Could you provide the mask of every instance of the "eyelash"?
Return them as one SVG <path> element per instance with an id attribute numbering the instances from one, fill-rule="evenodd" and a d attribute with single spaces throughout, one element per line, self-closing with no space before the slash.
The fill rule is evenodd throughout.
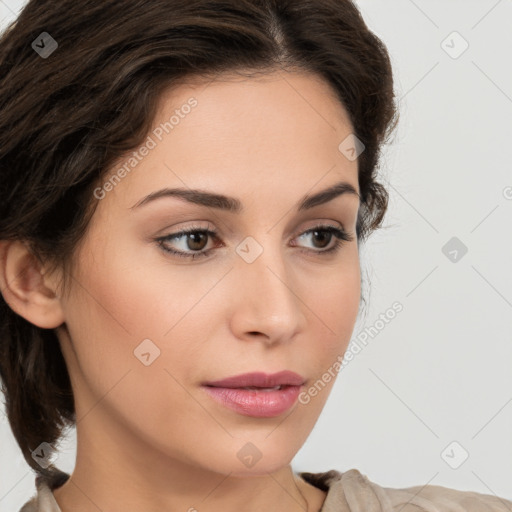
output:
<path id="1" fill-rule="evenodd" d="M 158 238 L 155 240 L 164 251 L 173 255 L 184 258 L 194 259 L 208 256 L 213 249 L 204 250 L 200 252 L 190 253 L 186 253 L 167 248 L 164 244 L 168 240 L 179 239 L 187 235 L 201 233 L 206 234 L 213 238 L 218 239 L 216 231 L 208 229 L 191 227 L 192 228 Z M 332 233 L 337 239 L 335 245 L 329 249 L 325 250 L 319 250 L 305 249 L 301 252 L 312 252 L 318 254 L 331 254 L 339 251 L 345 242 L 353 241 L 353 236 L 344 230 L 330 225 L 319 225 L 302 233 L 299 237 L 316 231 Z"/>

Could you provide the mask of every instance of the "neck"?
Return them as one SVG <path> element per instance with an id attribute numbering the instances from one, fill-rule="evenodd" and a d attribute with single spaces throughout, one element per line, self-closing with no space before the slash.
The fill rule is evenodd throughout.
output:
<path id="1" fill-rule="evenodd" d="M 172 510 L 192 512 L 233 512 L 243 510 L 247 512 L 265 511 L 318 512 L 326 494 L 294 474 L 289 464 L 274 471 L 256 475 L 223 474 L 180 460 L 179 454 L 172 456 L 163 453 L 153 446 L 141 445 L 140 438 L 118 428 L 109 428 L 108 424 L 94 425 L 90 422 L 87 429 L 81 423 L 77 424 L 77 457 L 74 471 L 66 483 L 52 492 L 62 512 L 96 512 L 100 511 L 125 512 L 140 510 L 147 512 L 160 512 L 164 510 Z"/>

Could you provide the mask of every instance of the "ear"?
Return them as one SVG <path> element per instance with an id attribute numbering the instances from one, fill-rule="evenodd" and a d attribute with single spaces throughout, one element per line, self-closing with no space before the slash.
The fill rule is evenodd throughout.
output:
<path id="1" fill-rule="evenodd" d="M 5 300 L 12 310 L 36 326 L 48 329 L 56 328 L 64 322 L 64 314 L 59 297 L 57 295 L 55 282 L 45 273 L 45 269 L 23 241 L 5 241 L 0 241 L 0 290 Z"/>

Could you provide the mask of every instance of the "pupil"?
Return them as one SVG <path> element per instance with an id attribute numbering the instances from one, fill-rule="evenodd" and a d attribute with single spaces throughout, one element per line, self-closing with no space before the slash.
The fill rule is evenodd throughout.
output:
<path id="1" fill-rule="evenodd" d="M 313 234 L 321 239 L 325 239 L 323 240 L 327 242 L 323 245 L 321 245 L 321 249 L 322 248 L 328 245 L 330 241 L 332 234 L 332 233 L 325 231 L 314 231 Z M 320 236 L 319 234 L 320 232 Z"/>
<path id="2" fill-rule="evenodd" d="M 204 233 L 199 233 L 201 234 L 189 234 L 189 243 L 191 239 L 191 243 L 187 244 L 189 245 L 189 249 L 194 250 L 200 250 L 204 248 L 204 243 L 202 247 L 200 241 L 199 243 L 199 248 L 198 246 L 194 246 L 194 243 L 198 243 L 198 241 L 201 237 L 206 240 L 206 237 Z"/>

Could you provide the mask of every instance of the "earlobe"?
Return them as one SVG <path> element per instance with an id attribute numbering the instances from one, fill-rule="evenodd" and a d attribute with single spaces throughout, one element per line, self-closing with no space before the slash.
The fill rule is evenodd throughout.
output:
<path id="1" fill-rule="evenodd" d="M 64 322 L 64 314 L 61 303 L 53 284 L 44 274 L 44 269 L 39 261 L 24 242 L 16 240 L 17 241 L 0 241 L 0 289 L 4 299 L 12 310 L 36 326 L 49 329 L 56 328 Z"/>

